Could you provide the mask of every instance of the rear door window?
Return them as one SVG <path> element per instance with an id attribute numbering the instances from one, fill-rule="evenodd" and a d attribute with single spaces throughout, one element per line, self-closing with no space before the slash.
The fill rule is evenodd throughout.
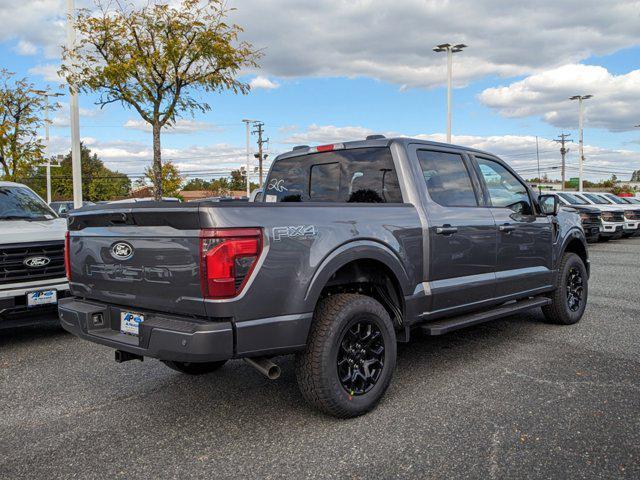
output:
<path id="1" fill-rule="evenodd" d="M 426 184 L 427 190 L 431 199 L 440 205 L 450 207 L 474 207 L 478 205 L 476 197 L 468 171 L 460 154 L 445 152 L 425 150 L 418 150 L 417 154 Z"/>

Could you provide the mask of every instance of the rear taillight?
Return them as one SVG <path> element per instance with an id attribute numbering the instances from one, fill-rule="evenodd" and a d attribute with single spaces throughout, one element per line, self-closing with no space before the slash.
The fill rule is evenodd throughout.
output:
<path id="1" fill-rule="evenodd" d="M 64 258 L 65 270 L 68 281 L 71 281 L 71 277 L 70 256 L 70 233 L 71 232 L 67 231 L 65 237 Z"/>
<path id="2" fill-rule="evenodd" d="M 230 298 L 239 294 L 244 286 L 255 266 L 262 250 L 262 233 L 260 228 L 240 228 L 236 229 L 207 229 L 201 230 L 200 238 L 201 256 L 201 279 L 203 297 L 213 299 Z"/>

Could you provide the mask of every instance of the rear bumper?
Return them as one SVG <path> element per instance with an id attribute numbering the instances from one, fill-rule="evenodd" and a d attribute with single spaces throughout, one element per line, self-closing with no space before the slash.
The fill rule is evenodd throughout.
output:
<path id="1" fill-rule="evenodd" d="M 288 353 L 304 348 L 312 314 L 292 315 L 234 323 L 230 321 L 199 321 L 192 318 L 144 312 L 145 320 L 140 326 L 139 337 L 120 333 L 120 307 L 70 297 L 59 302 L 58 312 L 62 327 L 80 338 L 138 355 L 183 362 L 209 362 L 241 357 L 271 355 Z M 96 321 L 97 314 L 102 314 L 102 323 Z"/>

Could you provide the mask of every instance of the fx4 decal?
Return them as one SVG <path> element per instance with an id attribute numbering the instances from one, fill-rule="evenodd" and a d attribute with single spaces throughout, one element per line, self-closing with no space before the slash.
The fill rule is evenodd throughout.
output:
<path id="1" fill-rule="evenodd" d="M 283 238 L 304 238 L 315 237 L 317 233 L 316 225 L 300 225 L 298 226 L 289 226 L 273 227 L 272 231 L 273 237 L 275 241 L 279 241 Z"/>

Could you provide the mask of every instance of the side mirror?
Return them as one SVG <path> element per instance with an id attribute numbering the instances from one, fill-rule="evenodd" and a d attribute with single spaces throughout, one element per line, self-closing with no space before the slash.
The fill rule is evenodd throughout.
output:
<path id="1" fill-rule="evenodd" d="M 543 194 L 538 197 L 539 204 L 543 214 L 548 215 L 557 215 L 560 207 L 558 199 L 556 195 L 550 194 Z"/>

